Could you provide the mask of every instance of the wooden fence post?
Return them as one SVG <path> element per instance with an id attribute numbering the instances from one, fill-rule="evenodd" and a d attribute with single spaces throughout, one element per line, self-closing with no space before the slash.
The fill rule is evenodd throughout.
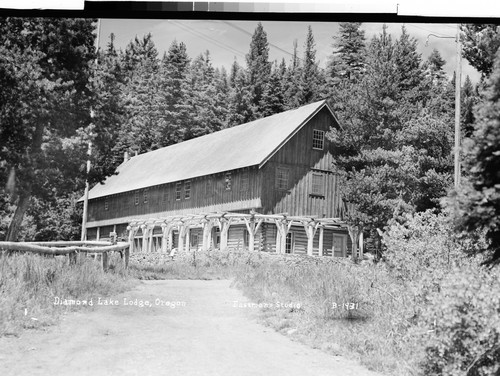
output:
<path id="1" fill-rule="evenodd" d="M 102 252 L 102 262 L 103 270 L 106 271 L 108 270 L 108 252 Z"/>

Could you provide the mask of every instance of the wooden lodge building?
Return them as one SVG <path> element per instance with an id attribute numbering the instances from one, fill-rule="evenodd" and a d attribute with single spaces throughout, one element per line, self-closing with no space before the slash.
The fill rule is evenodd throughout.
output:
<path id="1" fill-rule="evenodd" d="M 325 100 L 308 105 L 128 158 L 117 169 L 117 173 L 91 189 L 89 195 L 86 231 L 88 240 L 102 239 L 112 232 L 134 244 L 134 250 L 149 251 L 192 248 L 224 247 L 287 253 L 345 256 L 351 243 L 345 224 L 341 222 L 344 206 L 339 196 L 337 176 L 332 168 L 331 145 L 325 136 L 331 127 L 339 127 L 339 123 Z"/>

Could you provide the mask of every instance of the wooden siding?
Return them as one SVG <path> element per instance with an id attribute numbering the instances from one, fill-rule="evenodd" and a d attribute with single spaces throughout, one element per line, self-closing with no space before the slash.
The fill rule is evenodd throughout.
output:
<path id="1" fill-rule="evenodd" d="M 262 205 L 264 214 L 283 213 L 300 216 L 341 217 L 342 206 L 339 194 L 338 179 L 332 168 L 333 162 L 333 157 L 330 151 L 331 146 L 325 135 L 323 150 L 317 150 L 312 148 L 313 130 L 323 130 L 326 134 L 332 126 L 338 126 L 327 109 L 323 109 L 314 117 L 271 158 L 261 170 L 262 178 Z M 276 182 L 276 169 L 288 169 L 288 189 L 278 189 Z M 313 174 L 320 174 L 323 178 L 323 195 L 312 195 L 312 184 Z"/>
<path id="2" fill-rule="evenodd" d="M 260 177 L 256 167 L 231 171 L 231 190 L 225 190 L 225 181 L 226 173 L 218 174 L 190 180 L 190 198 L 185 200 L 184 182 L 181 182 L 181 199 L 176 201 L 176 183 L 151 187 L 147 189 L 147 202 L 144 202 L 144 190 L 134 191 L 96 199 L 89 201 L 89 212 L 88 223 L 117 218 L 130 217 L 169 211 L 183 211 L 192 209 L 195 214 L 200 208 L 229 203 L 234 203 L 232 210 L 246 210 L 253 209 L 244 206 L 246 200 L 258 198 L 260 191 Z M 135 203 L 136 191 L 139 201 L 137 205 Z M 107 202 L 108 210 L 105 210 L 105 202 Z M 245 184 L 247 189 L 242 189 Z"/>

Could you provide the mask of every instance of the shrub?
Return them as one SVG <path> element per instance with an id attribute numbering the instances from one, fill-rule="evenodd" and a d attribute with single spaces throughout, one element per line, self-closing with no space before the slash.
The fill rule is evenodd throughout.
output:
<path id="1" fill-rule="evenodd" d="M 490 270 L 480 266 L 481 258 L 472 258 L 466 254 L 478 254 L 470 250 L 485 247 L 486 239 L 480 234 L 469 235 L 454 233 L 448 217 L 444 214 L 435 214 L 428 211 L 406 216 L 405 224 L 393 223 L 384 236 L 384 241 L 387 246 L 386 259 L 393 273 L 411 293 L 415 315 L 412 321 L 414 325 L 408 326 L 408 335 L 415 337 L 418 344 L 425 352 L 425 357 L 420 364 L 423 372 L 427 375 L 498 375 L 500 371 L 500 348 L 498 344 L 500 336 L 500 280 L 498 271 Z"/>
<path id="2" fill-rule="evenodd" d="M 466 267 L 456 268 L 445 276 L 441 284 L 441 291 L 430 294 L 428 305 L 424 309 L 420 326 L 428 331 L 428 335 L 423 337 L 426 344 L 427 359 L 423 364 L 424 374 L 435 375 L 468 375 L 473 376 L 500 375 L 500 271 L 489 271 L 477 266 L 471 265 Z"/>

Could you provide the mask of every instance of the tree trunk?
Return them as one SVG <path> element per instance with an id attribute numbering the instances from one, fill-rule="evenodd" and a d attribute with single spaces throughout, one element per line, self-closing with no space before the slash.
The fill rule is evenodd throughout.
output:
<path id="1" fill-rule="evenodd" d="M 21 225 L 25 214 L 29 206 L 34 184 L 35 183 L 33 166 L 36 166 L 36 162 L 37 158 L 41 158 L 41 150 L 44 128 L 43 121 L 40 121 L 37 125 L 34 132 L 31 148 L 31 155 L 28 151 L 28 165 L 31 166 L 29 172 L 24 174 L 24 177 L 27 181 L 23 184 L 18 181 L 17 188 L 20 192 L 19 195 L 19 199 L 14 216 L 10 224 L 5 241 L 17 241 Z M 18 175 L 18 179 L 22 179 L 19 173 Z"/>
<path id="2" fill-rule="evenodd" d="M 5 240 L 13 242 L 17 241 L 18 236 L 25 213 L 28 209 L 31 197 L 31 188 L 22 191 L 19 196 L 19 200 L 12 220 L 9 226 Z"/>

